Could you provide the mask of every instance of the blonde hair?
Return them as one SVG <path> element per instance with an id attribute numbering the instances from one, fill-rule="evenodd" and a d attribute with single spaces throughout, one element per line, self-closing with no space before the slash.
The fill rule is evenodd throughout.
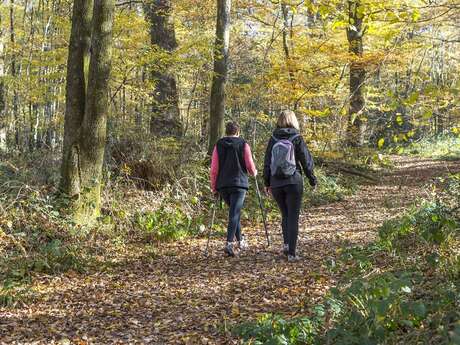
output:
<path id="1" fill-rule="evenodd" d="M 298 130 L 300 130 L 299 124 L 297 118 L 295 114 L 292 110 L 283 110 L 280 114 L 277 123 L 277 127 L 280 128 L 294 128 Z"/>

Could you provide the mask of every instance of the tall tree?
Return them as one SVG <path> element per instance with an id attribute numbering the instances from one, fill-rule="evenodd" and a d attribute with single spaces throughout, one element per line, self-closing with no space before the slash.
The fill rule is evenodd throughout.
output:
<path id="1" fill-rule="evenodd" d="M 218 140 L 223 135 L 224 131 L 225 101 L 225 87 L 228 71 L 228 55 L 230 35 L 230 18 L 231 0 L 217 0 L 217 11 L 216 34 L 214 52 L 214 64 L 210 102 L 210 126 L 209 145 L 208 152 L 211 153 L 215 144 Z"/>
<path id="2" fill-rule="evenodd" d="M 92 11 L 93 4 L 92 0 L 75 0 L 73 7 L 72 25 L 67 64 L 66 93 L 66 108 L 64 128 L 64 134 L 63 157 L 61 169 L 61 187 L 62 191 L 71 196 L 79 195 L 80 191 L 79 166 L 79 139 L 80 135 L 79 130 L 83 121 L 85 112 L 86 94 L 86 86 L 85 71 L 89 62 L 89 58 L 91 35 L 91 25 Z"/>
<path id="3" fill-rule="evenodd" d="M 161 70 L 156 70 L 152 74 L 155 83 L 154 98 L 153 96 L 154 103 L 152 107 L 152 114 L 150 122 L 150 133 L 155 135 L 166 136 L 178 136 L 181 132 L 181 126 L 179 112 L 178 95 L 176 81 L 174 74 L 169 70 L 167 66 L 161 66 Z M 171 0 L 151 0 L 145 4 L 145 11 L 150 24 L 150 38 L 152 44 L 167 53 L 171 53 L 177 48 L 177 44 L 173 20 L 171 13 Z"/>
<path id="4" fill-rule="evenodd" d="M 0 150 L 6 150 L 7 147 L 6 142 L 6 130 L 7 126 L 6 115 L 6 99 L 5 80 L 4 82 L 5 74 L 5 63 L 4 52 L 5 48 L 4 39 L 4 33 L 2 25 L 2 18 L 0 12 Z"/>
<path id="5" fill-rule="evenodd" d="M 289 78 L 290 82 L 293 83 L 294 81 L 294 75 L 291 64 L 291 47 L 289 41 L 293 34 L 292 31 L 292 19 L 290 24 L 289 21 L 289 9 L 286 3 L 282 1 L 280 2 L 282 17 L 283 15 L 283 26 L 282 35 L 283 47 Z"/>
<path id="6" fill-rule="evenodd" d="M 13 87 L 13 106 L 14 128 L 14 135 L 15 139 L 14 140 L 16 148 L 20 148 L 20 139 L 19 108 L 19 103 L 17 87 Z M 14 47 L 16 43 L 15 18 L 14 11 L 15 4 L 14 0 L 10 0 L 10 42 L 12 47 Z M 11 74 L 12 78 L 16 81 L 17 75 L 17 70 L 16 55 L 14 52 L 11 57 Z"/>
<path id="7" fill-rule="evenodd" d="M 363 24 L 363 11 L 360 0 L 348 0 L 348 16 L 349 24 L 347 28 L 347 36 L 349 47 L 349 51 L 352 56 L 350 64 L 349 90 L 350 94 L 349 99 L 349 107 L 347 131 L 347 141 L 349 146 L 359 146 L 363 145 L 364 141 L 365 121 L 363 111 L 365 104 L 363 93 L 366 75 L 365 67 L 362 60 L 363 52 L 363 36 L 366 30 Z"/>
<path id="8" fill-rule="evenodd" d="M 103 160 L 106 138 L 106 127 L 108 107 L 108 86 L 111 67 L 111 58 L 114 0 L 95 0 L 91 13 L 91 0 L 76 0 L 74 4 L 68 62 L 65 127 L 63 157 L 61 176 L 61 190 L 74 200 L 73 209 L 75 213 L 75 219 L 79 222 L 90 222 L 100 213 L 100 194 Z M 90 56 L 88 73 L 86 69 L 89 52 Z"/>

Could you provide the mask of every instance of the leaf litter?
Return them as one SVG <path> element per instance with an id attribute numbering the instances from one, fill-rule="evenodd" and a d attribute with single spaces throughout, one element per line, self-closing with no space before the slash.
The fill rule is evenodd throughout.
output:
<path id="1" fill-rule="evenodd" d="M 120 264 L 107 271 L 84 274 L 71 271 L 56 277 L 40 276 L 35 278 L 34 289 L 39 294 L 32 303 L 12 309 L 0 308 L 0 344 L 238 344 L 239 340 L 232 336 L 230 328 L 237 323 L 254 319 L 265 313 L 281 313 L 288 317 L 300 315 L 321 299 L 338 278 L 328 270 L 327 262 L 337 259 L 344 244 L 348 245 L 365 243 L 375 238 L 377 229 L 383 221 L 402 212 L 422 194 L 423 186 L 436 177 L 458 169 L 458 163 L 401 157 L 395 157 L 395 170 L 384 175 L 378 185 L 363 185 L 356 194 L 336 203 L 305 209 L 302 213 L 299 240 L 299 253 L 302 259 L 298 264 L 288 264 L 278 251 L 282 243 L 279 225 L 269 224 L 274 244 L 267 251 L 262 227 L 244 229 L 251 248 L 235 258 L 224 258 L 222 249 L 223 241 L 213 239 L 210 248 L 210 258 L 203 257 L 206 238 L 195 238 L 159 245 L 155 258 L 148 257 L 141 246 L 130 248 L 128 257 Z"/>

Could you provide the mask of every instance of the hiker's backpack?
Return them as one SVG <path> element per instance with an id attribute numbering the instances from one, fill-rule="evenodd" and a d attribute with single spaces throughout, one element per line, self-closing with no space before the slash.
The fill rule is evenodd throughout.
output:
<path id="1" fill-rule="evenodd" d="M 294 175 L 296 171 L 295 148 L 293 142 L 294 139 L 300 136 L 299 134 L 296 134 L 287 139 L 278 139 L 273 136 L 275 143 L 272 148 L 271 157 L 271 163 L 270 167 L 271 171 L 271 175 L 280 178 L 288 178 Z"/>

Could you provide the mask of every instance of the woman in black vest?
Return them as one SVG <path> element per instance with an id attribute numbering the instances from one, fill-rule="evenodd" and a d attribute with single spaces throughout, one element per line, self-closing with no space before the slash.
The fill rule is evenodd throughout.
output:
<path id="1" fill-rule="evenodd" d="M 248 181 L 248 173 L 253 176 L 257 176 L 257 172 L 252 157 L 251 151 L 249 146 L 243 139 L 239 137 L 239 125 L 233 121 L 226 124 L 226 136 L 218 141 L 214 148 L 211 163 L 211 188 L 214 194 L 219 193 L 224 201 L 229 207 L 229 218 L 227 232 L 227 242 L 224 251 L 229 256 L 234 256 L 235 252 L 233 244 L 235 237 L 238 242 L 239 249 L 245 249 L 247 245 L 241 233 L 241 223 L 240 225 L 241 212 L 244 202 L 245 196 L 249 186 Z"/>
<path id="2" fill-rule="evenodd" d="M 265 191 L 273 196 L 279 207 L 282 217 L 282 230 L 284 243 L 283 248 L 283 254 L 288 256 L 288 261 L 297 261 L 296 251 L 299 223 L 299 219 L 303 190 L 303 186 L 302 169 L 307 177 L 311 186 L 315 187 L 317 183 L 313 170 L 314 166 L 313 159 L 302 137 L 299 132 L 299 124 L 294 112 L 289 110 L 285 110 L 280 115 L 277 122 L 277 126 L 268 144 L 265 156 L 264 167 L 264 175 Z M 273 148 L 276 143 L 285 140 L 291 141 L 295 157 L 295 162 L 293 165 L 293 172 L 281 177 L 272 171 L 273 161 Z M 285 147 L 289 147 L 289 141 Z"/>

